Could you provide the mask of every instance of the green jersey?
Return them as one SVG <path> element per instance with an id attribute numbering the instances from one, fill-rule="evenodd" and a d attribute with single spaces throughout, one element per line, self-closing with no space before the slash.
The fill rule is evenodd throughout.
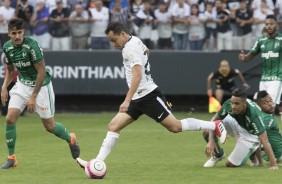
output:
<path id="1" fill-rule="evenodd" d="M 243 115 L 237 115 L 232 113 L 231 106 L 231 101 L 230 99 L 226 101 L 225 101 L 221 108 L 218 112 L 218 117 L 219 115 L 220 119 L 224 119 L 228 114 L 232 116 L 237 121 L 240 126 L 246 130 L 251 134 L 259 136 L 260 135 L 265 132 L 265 127 L 262 118 L 262 114 L 260 109 L 255 103 L 248 99 L 247 100 L 247 106 L 246 113 Z"/>
<path id="2" fill-rule="evenodd" d="M 262 112 L 263 121 L 267 132 L 267 136 L 273 150 L 275 157 L 275 158 L 279 159 L 282 155 L 282 137 L 280 133 L 279 132 L 279 127 L 276 121 L 274 116 L 270 114 Z M 268 160 L 268 156 L 265 154 L 263 154 L 263 158 L 266 160 Z"/>
<path id="3" fill-rule="evenodd" d="M 261 53 L 262 63 L 262 72 L 261 81 L 282 81 L 282 34 L 278 32 L 274 38 L 269 38 L 266 36 L 264 36 L 258 39 L 251 50 L 251 53 L 254 55 Z"/>
<path id="4" fill-rule="evenodd" d="M 7 41 L 3 46 L 3 51 L 5 54 L 7 59 L 6 60 L 6 64 L 10 65 L 13 64 L 16 66 L 17 70 L 19 73 L 19 77 L 18 77 L 20 82 L 27 86 L 34 87 L 36 83 L 36 80 L 38 72 L 34 66 L 34 64 L 38 63 L 43 60 L 43 52 L 41 48 L 35 40 L 29 37 L 25 36 L 24 39 L 23 44 L 17 47 L 14 47 L 11 40 Z M 49 84 L 51 79 L 51 76 L 48 70 L 46 70 L 46 77 L 43 83 L 43 86 Z"/>

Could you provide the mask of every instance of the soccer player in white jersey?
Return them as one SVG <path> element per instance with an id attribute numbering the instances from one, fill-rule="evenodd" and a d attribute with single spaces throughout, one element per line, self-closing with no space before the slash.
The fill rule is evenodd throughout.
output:
<path id="1" fill-rule="evenodd" d="M 150 117 L 173 133 L 177 133 L 190 130 L 199 130 L 206 129 L 213 130 L 220 139 L 221 143 L 224 143 L 226 138 L 226 130 L 220 121 L 213 122 L 194 119 L 190 118 L 179 120 L 174 117 L 170 110 L 171 109 L 171 105 L 165 98 L 153 80 L 150 73 L 150 66 L 148 59 L 149 51 L 139 38 L 130 35 L 123 24 L 118 22 L 111 22 L 105 31 L 107 37 L 113 46 L 122 50 L 123 62 L 125 69 L 126 78 L 129 89 L 123 102 L 119 107 L 119 111 L 116 115 L 110 122 L 108 126 L 108 132 L 104 141 L 96 158 L 104 161 L 115 146 L 120 134 L 121 130 L 136 120 L 142 115 L 145 114 Z M 87 163 L 87 161 L 77 158 L 78 163 L 83 169 Z"/>

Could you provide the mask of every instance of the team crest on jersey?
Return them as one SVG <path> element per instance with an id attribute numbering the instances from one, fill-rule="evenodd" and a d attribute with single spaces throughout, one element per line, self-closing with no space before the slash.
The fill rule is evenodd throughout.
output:
<path id="1" fill-rule="evenodd" d="M 22 55 L 24 59 L 25 56 L 26 58 L 26 53 L 24 51 Z"/>
<path id="2" fill-rule="evenodd" d="M 261 45 L 260 49 L 261 47 L 261 49 L 265 48 L 265 45 Z"/>
<path id="3" fill-rule="evenodd" d="M 275 42 L 274 48 L 276 48 L 280 46 L 279 42 Z"/>

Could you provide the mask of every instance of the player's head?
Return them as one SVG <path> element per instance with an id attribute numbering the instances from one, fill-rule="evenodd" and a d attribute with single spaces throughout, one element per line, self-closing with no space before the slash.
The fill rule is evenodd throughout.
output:
<path id="1" fill-rule="evenodd" d="M 234 114 L 244 114 L 246 112 L 247 102 L 247 95 L 246 91 L 245 91 L 241 89 L 237 88 L 233 90 L 231 100 L 230 98 L 231 102 L 231 106 L 232 112 Z"/>
<path id="2" fill-rule="evenodd" d="M 271 14 L 272 15 L 267 15 L 266 19 L 265 20 L 265 27 L 266 33 L 270 36 L 272 36 L 276 34 L 277 28 L 277 20 L 276 16 Z"/>
<path id="3" fill-rule="evenodd" d="M 122 23 L 118 22 L 111 22 L 107 27 L 105 31 L 105 35 L 106 34 L 108 39 L 114 47 L 116 47 L 122 50 L 123 49 L 125 44 L 127 43 L 130 38 L 130 36 L 126 28 Z"/>
<path id="4" fill-rule="evenodd" d="M 230 66 L 228 61 L 224 59 L 222 60 L 221 61 L 219 67 L 219 71 L 225 73 L 225 72 L 229 72 L 230 70 Z"/>
<path id="5" fill-rule="evenodd" d="M 18 46 L 22 44 L 23 43 L 25 28 L 23 19 L 17 18 L 13 18 L 9 21 L 8 26 L 8 35 L 11 39 L 14 46 Z"/>
<path id="6" fill-rule="evenodd" d="M 268 91 L 263 90 L 256 93 L 256 99 L 254 99 L 255 101 L 261 109 L 263 112 L 270 113 L 270 114 L 274 113 L 275 107 L 274 109 L 275 105 L 272 100 L 271 96 L 266 92 Z"/>

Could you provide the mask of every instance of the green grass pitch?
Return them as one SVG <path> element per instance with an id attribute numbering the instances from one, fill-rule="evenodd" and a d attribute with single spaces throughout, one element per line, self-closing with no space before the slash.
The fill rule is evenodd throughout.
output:
<path id="1" fill-rule="evenodd" d="M 37 115 L 28 114 L 20 118 L 17 124 L 17 137 L 16 152 L 19 163 L 18 167 L 14 169 L 4 170 L 0 170 L 0 184 L 85 184 L 92 183 L 115 184 L 196 184 L 200 183 L 225 184 L 242 184 L 247 183 L 266 184 L 264 183 L 280 184 L 282 180 L 282 167 L 276 171 L 269 171 L 267 162 L 264 167 L 259 167 L 253 168 L 247 165 L 240 168 L 227 168 L 224 166 L 225 160 L 219 162 L 217 166 L 213 168 L 203 168 L 203 165 L 207 158 L 204 153 L 206 143 L 203 139 L 200 132 L 187 132 L 176 134 L 170 133 L 145 115 L 122 131 L 116 147 L 106 160 L 108 172 L 103 180 L 95 180 L 87 179 L 83 171 L 75 162 L 72 158 L 67 143 L 45 131 Z M 76 132 L 81 149 L 81 158 L 88 160 L 96 156 L 107 131 L 107 125 L 109 121 L 116 113 L 94 113 L 92 114 L 57 114 L 55 118 L 59 122 L 63 123 L 69 130 Z M 4 163 L 7 155 L 7 150 L 4 137 L 4 117 L 0 117 L 2 123 L 0 141 L 0 164 Z M 174 113 L 177 118 L 193 117 L 208 120 L 212 117 L 212 114 L 204 113 Z M 234 139 L 228 138 L 227 142 L 223 145 L 226 155 L 229 155 L 234 145 Z"/>

